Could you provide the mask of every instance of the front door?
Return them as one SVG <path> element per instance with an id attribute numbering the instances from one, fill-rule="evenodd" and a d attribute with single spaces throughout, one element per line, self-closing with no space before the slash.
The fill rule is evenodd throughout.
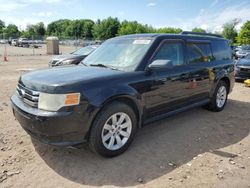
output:
<path id="1" fill-rule="evenodd" d="M 160 45 L 156 52 L 151 60 L 152 63 L 155 60 L 170 60 L 173 66 L 169 67 L 160 68 L 152 70 L 152 74 L 154 74 L 154 81 L 152 82 L 151 91 L 146 94 L 145 101 L 146 107 L 148 117 L 156 116 L 171 111 L 180 107 L 188 102 L 189 93 L 189 69 L 188 64 L 187 66 L 185 62 L 184 51 L 184 42 L 181 40 L 164 40 Z"/>

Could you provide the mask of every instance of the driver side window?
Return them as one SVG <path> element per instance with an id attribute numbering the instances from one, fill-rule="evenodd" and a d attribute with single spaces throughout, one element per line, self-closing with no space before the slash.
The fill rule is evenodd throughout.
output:
<path id="1" fill-rule="evenodd" d="M 160 48 L 159 50 L 153 59 L 153 61 L 156 60 L 171 60 L 173 66 L 179 66 L 184 64 L 183 51 L 183 44 L 180 42 L 165 42 Z"/>

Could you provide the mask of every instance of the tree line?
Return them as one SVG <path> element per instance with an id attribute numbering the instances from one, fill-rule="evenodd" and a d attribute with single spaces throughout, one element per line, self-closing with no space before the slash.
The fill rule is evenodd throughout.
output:
<path id="1" fill-rule="evenodd" d="M 109 17 L 102 20 L 99 19 L 95 22 L 89 19 L 80 19 L 76 20 L 62 19 L 49 23 L 46 28 L 43 22 L 32 25 L 28 25 L 26 29 L 20 31 L 17 26 L 13 24 L 5 25 L 4 21 L 0 20 L 0 36 L 4 36 L 6 38 L 13 37 L 15 38 L 20 37 L 33 38 L 49 36 L 56 36 L 62 39 L 92 39 L 105 40 L 116 36 L 123 35 L 141 33 L 173 33 L 177 34 L 182 32 L 182 28 L 163 27 L 165 28 L 155 28 L 149 25 L 145 24 L 138 23 L 137 21 L 120 21 L 116 18 Z M 223 30 L 221 34 L 226 38 L 230 40 L 234 44 L 250 44 L 250 21 L 247 21 L 242 27 L 239 33 L 237 32 L 236 27 L 239 23 L 239 19 L 235 19 L 223 25 Z M 193 28 L 192 31 L 195 32 L 207 32 L 200 28 Z"/>

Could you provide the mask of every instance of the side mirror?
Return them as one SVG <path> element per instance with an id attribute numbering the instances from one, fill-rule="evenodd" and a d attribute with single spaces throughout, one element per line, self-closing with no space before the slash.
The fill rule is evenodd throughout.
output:
<path id="1" fill-rule="evenodd" d="M 148 67 L 149 69 L 153 69 L 168 68 L 172 68 L 173 66 L 173 64 L 171 60 L 163 60 L 157 59 L 159 60 L 154 60 L 151 64 L 150 63 Z"/>

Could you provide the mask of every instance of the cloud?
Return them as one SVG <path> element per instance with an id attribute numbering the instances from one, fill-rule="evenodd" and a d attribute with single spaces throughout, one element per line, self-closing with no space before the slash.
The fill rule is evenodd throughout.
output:
<path id="1" fill-rule="evenodd" d="M 152 7 L 156 6 L 156 3 L 150 2 L 152 3 L 148 3 L 147 5 L 148 7 Z"/>
<path id="2" fill-rule="evenodd" d="M 25 7 L 29 4 L 22 2 L 13 2 L 7 1 L 7 2 L 3 0 L 0 0 L 0 4 L 1 4 L 0 8 L 0 12 L 10 12 L 14 10 L 20 9 Z"/>
<path id="3" fill-rule="evenodd" d="M 29 13 L 28 12 L 32 10 L 31 6 L 36 5 L 36 6 L 40 6 L 41 2 L 43 4 L 59 3 L 61 0 L 7 0 L 9 1 L 4 0 L 0 0 L 0 5 L 1 3 L 0 10 L 0 18 L 4 21 L 6 25 L 11 24 L 16 24 L 19 28 L 19 29 L 23 30 L 25 29 L 27 25 L 34 24 L 43 21 L 45 25 L 47 25 L 49 20 L 48 18 L 55 15 L 56 13 L 55 11 L 49 12 L 51 11 L 45 11 Z M 27 12 L 29 14 L 23 14 Z"/>
<path id="4" fill-rule="evenodd" d="M 122 16 L 126 14 L 125 13 L 124 11 L 119 11 L 118 14 Z"/>
<path id="5" fill-rule="evenodd" d="M 40 17 L 49 17 L 53 15 L 55 13 L 51 12 L 39 12 L 37 13 L 33 13 L 33 15 L 36 15 Z"/>
<path id="6" fill-rule="evenodd" d="M 213 0 L 213 3 L 212 1 L 211 6 L 214 6 L 218 4 L 219 0 Z"/>
<path id="7" fill-rule="evenodd" d="M 222 8 L 216 11 L 213 10 L 215 9 L 206 8 L 208 9 L 201 9 L 196 17 L 189 19 L 177 19 L 177 23 L 174 27 L 179 27 L 184 29 L 185 30 L 190 30 L 195 27 L 200 27 L 210 32 L 221 32 L 223 29 L 223 24 L 224 24 L 236 18 L 241 20 L 241 21 L 236 28 L 238 31 L 242 25 L 248 20 L 250 20 L 250 4 L 246 2 L 244 2 L 239 4 L 231 6 L 227 6 L 226 8 L 222 9 Z M 217 3 L 218 7 L 219 6 L 221 4 Z"/>
<path id="8" fill-rule="evenodd" d="M 29 3 L 58 3 L 62 1 L 60 0 L 24 0 L 24 2 Z"/>
<path id="9" fill-rule="evenodd" d="M 60 0 L 24 0 L 20 1 L 16 0 L 11 0 L 7 1 L 5 0 L 0 0 L 0 4 L 1 4 L 0 8 L 0 12 L 11 12 L 15 10 L 19 10 L 24 8 L 32 4 L 37 3 L 44 3 L 42 4 L 46 3 L 49 4 L 54 3 L 58 3 L 62 1 Z"/>
<path id="10" fill-rule="evenodd" d="M 21 18 L 9 16 L 4 20 L 7 26 L 7 24 L 13 24 L 17 25 L 20 30 L 25 30 L 28 24 L 29 25 L 35 24 L 42 21 L 41 20 L 40 18 L 31 17 L 33 16 L 27 17 L 23 17 Z M 48 23 L 49 22 L 43 21 L 46 26 Z"/>

